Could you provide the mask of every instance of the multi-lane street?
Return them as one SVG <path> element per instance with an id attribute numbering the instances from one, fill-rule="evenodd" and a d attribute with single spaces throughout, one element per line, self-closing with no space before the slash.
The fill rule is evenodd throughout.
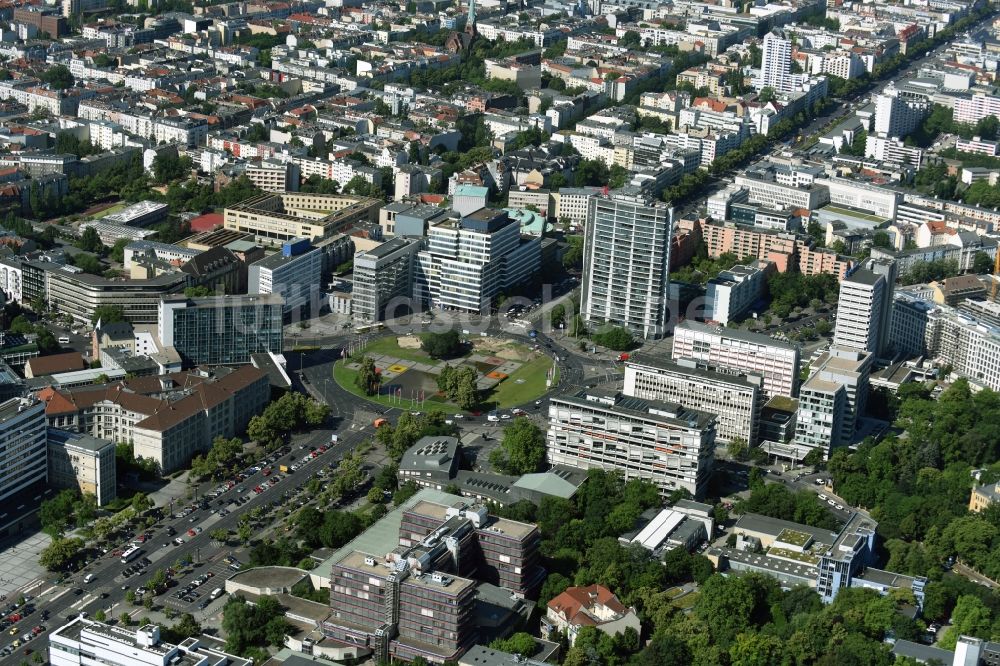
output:
<path id="1" fill-rule="evenodd" d="M 209 509 L 196 511 L 182 518 L 166 517 L 151 528 L 151 537 L 141 546 L 142 556 L 150 562 L 140 573 L 125 578 L 122 571 L 139 560 L 123 565 L 119 555 L 109 553 L 98 558 L 60 584 L 53 582 L 56 576 L 25 592 L 35 612 L 15 624 L 18 630 L 15 636 L 5 630 L 0 636 L 0 650 L 20 639 L 35 626 L 42 625 L 47 630 L 0 660 L 0 664 L 16 664 L 25 658 L 24 650 L 44 649 L 47 645 L 47 631 L 63 624 L 70 616 L 84 612 L 91 616 L 102 609 L 108 618 L 116 618 L 124 611 L 136 618 L 148 613 L 144 607 L 125 602 L 127 593 L 144 585 L 158 569 L 167 569 L 179 560 L 192 562 L 174 577 L 176 583 L 156 599 L 157 605 L 166 605 L 179 613 L 189 612 L 200 618 L 211 613 L 224 602 L 224 596 L 202 609 L 198 607 L 232 572 L 223 560 L 232 551 L 233 547 L 212 540 L 211 531 L 221 528 L 236 531 L 241 516 L 256 508 L 270 505 L 277 500 L 285 504 L 287 495 L 292 496 L 318 472 L 339 459 L 371 433 L 371 429 L 353 429 L 346 426 L 338 431 L 339 442 L 330 445 L 331 430 L 317 430 L 293 441 L 292 450 L 270 465 L 282 479 L 272 486 L 261 470 L 252 474 L 216 499 L 209 500 Z M 207 573 L 214 575 L 196 590 L 199 596 L 189 603 L 176 598 L 174 592 Z M 300 463 L 307 454 L 311 459 L 292 474 L 277 473 L 277 465 Z M 327 451 L 312 458 L 309 447 L 329 446 Z M 254 486 L 268 487 L 261 494 L 253 493 Z M 1 608 L 15 600 L 17 595 L 9 595 Z M 240 496 L 249 498 L 244 504 L 234 503 Z M 188 536 L 188 530 L 200 528 L 200 532 L 193 536 Z M 175 502 L 174 511 L 179 512 L 183 507 Z M 217 514 L 221 509 L 229 512 L 223 516 Z M 175 538 L 184 539 L 179 545 L 174 543 Z M 87 575 L 93 576 L 89 583 L 84 582 Z M 174 535 L 168 533 L 168 527 L 173 529 Z"/>

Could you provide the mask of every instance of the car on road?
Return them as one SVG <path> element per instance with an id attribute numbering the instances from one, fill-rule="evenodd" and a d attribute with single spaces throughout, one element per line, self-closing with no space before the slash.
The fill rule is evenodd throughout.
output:
<path id="1" fill-rule="evenodd" d="M 184 541 L 183 537 L 178 537 L 174 539 L 174 543 L 177 545 L 181 545 L 185 542 Z"/>
<path id="2" fill-rule="evenodd" d="M 838 503 L 834 505 L 836 509 L 840 510 L 844 510 L 844 506 Z"/>
<path id="3" fill-rule="evenodd" d="M 821 500 L 825 501 L 828 499 L 827 495 L 823 494 L 819 494 L 818 497 Z"/>
<path id="4" fill-rule="evenodd" d="M 827 500 L 828 505 L 836 507 L 836 503 L 834 500 L 830 499 Z"/>

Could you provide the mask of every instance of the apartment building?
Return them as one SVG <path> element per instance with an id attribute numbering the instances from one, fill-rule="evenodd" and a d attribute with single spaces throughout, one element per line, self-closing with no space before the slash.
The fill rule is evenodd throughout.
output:
<path id="1" fill-rule="evenodd" d="M 841 282 L 838 302 L 837 317 L 833 343 L 840 347 L 871 353 L 878 356 L 886 350 L 891 326 L 893 293 L 897 272 L 895 261 L 870 259 Z"/>
<path id="2" fill-rule="evenodd" d="M 585 469 L 622 470 L 626 479 L 644 479 L 655 485 L 664 497 L 679 489 L 685 489 L 697 498 L 705 494 L 713 463 L 716 419 L 714 414 L 683 407 L 677 403 L 639 398 L 599 389 L 587 389 L 551 397 L 549 405 L 549 429 L 546 437 L 549 463 Z"/>
<path id="3" fill-rule="evenodd" d="M 794 79 L 791 73 L 792 40 L 786 38 L 784 34 L 777 31 L 771 31 L 764 36 L 762 47 L 762 58 L 759 78 L 756 84 L 758 89 L 769 87 L 778 92 L 788 92 L 794 89 Z"/>
<path id="4" fill-rule="evenodd" d="M 169 473 L 186 465 L 195 454 L 208 451 L 215 436 L 232 437 L 244 429 L 252 416 L 258 414 L 271 398 L 267 375 L 253 366 L 245 365 L 233 370 L 224 367 L 156 376 L 145 376 L 102 385 L 87 385 L 69 389 L 48 387 L 38 392 L 49 427 L 69 430 L 116 442 L 132 441 L 136 458 L 155 460 L 163 473 Z"/>
<path id="5" fill-rule="evenodd" d="M 757 226 L 748 226 L 730 222 L 719 223 L 708 222 L 701 225 L 703 239 L 710 257 L 716 258 L 728 252 L 740 257 L 751 257 L 772 262 L 779 273 L 797 269 L 805 275 L 832 274 L 841 279 L 854 267 L 854 260 L 849 257 L 842 257 L 830 250 L 810 247 L 810 241 L 793 233 Z"/>
<path id="6" fill-rule="evenodd" d="M 777 341 L 766 335 L 735 329 L 716 327 L 687 319 L 675 326 L 672 350 L 672 360 L 690 359 L 710 367 L 747 374 L 758 374 L 763 378 L 762 391 L 767 398 L 796 395 L 799 377 L 800 351 L 798 345 Z"/>
<path id="7" fill-rule="evenodd" d="M 688 408 L 717 415 L 715 434 L 717 443 L 727 443 L 735 438 L 753 445 L 758 440 L 758 417 L 764 403 L 761 376 L 756 374 L 735 374 L 731 371 L 721 372 L 688 359 L 674 361 L 647 354 L 632 355 L 626 364 L 623 394 L 639 398 L 676 403 Z"/>
<path id="8" fill-rule="evenodd" d="M 151 624 L 134 629 L 119 625 L 113 626 L 80 616 L 49 633 L 49 662 L 54 666 L 81 666 L 98 663 L 110 666 L 252 666 L 253 660 L 229 654 L 216 647 L 218 643 L 204 637 L 190 637 L 176 645 L 161 640 L 159 626 Z"/>
<path id="9" fill-rule="evenodd" d="M 46 445 L 47 439 L 45 417 L 45 407 L 43 403 L 33 398 L 12 398 L 0 404 L 0 501 L 6 500 L 20 491 L 33 485 L 47 480 Z"/>
<path id="10" fill-rule="evenodd" d="M 277 294 L 284 300 L 283 311 L 285 316 L 304 316 L 309 313 L 318 313 L 323 260 L 323 253 L 306 238 L 300 238 L 283 242 L 280 251 L 256 262 L 248 266 L 248 294 Z"/>
<path id="11" fill-rule="evenodd" d="M 158 338 L 162 346 L 174 348 L 187 366 L 249 363 L 251 354 L 266 352 L 281 354 L 283 346 L 283 320 L 284 298 L 277 294 L 238 296 L 214 296 L 199 298 L 189 298 L 182 295 L 166 296 L 161 299 L 157 325 Z"/>
<path id="12" fill-rule="evenodd" d="M 498 294 L 532 279 L 540 270 L 541 254 L 540 238 L 521 235 L 519 223 L 506 212 L 487 208 L 481 208 L 457 220 L 443 220 L 429 227 L 425 248 L 417 254 L 414 291 L 415 299 L 434 308 L 445 308 L 470 312 L 487 312 Z"/>
<path id="13" fill-rule="evenodd" d="M 673 209 L 647 198 L 636 189 L 629 187 L 612 194 L 595 197 L 589 201 L 584 254 L 581 315 L 592 327 L 604 323 L 627 327 L 639 338 L 659 338 L 666 332 L 668 306 L 670 247 L 673 231 Z"/>
<path id="14" fill-rule="evenodd" d="M 930 109 L 930 104 L 925 100 L 901 96 L 893 93 L 877 95 L 875 102 L 876 111 L 875 116 L 874 133 L 880 136 L 904 138 L 916 128 Z"/>
<path id="15" fill-rule="evenodd" d="M 896 295 L 893 306 L 891 341 L 892 348 L 913 358 L 924 356 L 942 365 L 950 366 L 954 372 L 969 379 L 974 384 L 1000 391 L 1000 327 L 989 313 L 965 307 L 961 309 L 934 303 L 924 295 L 919 295 L 911 288 Z"/>
<path id="16" fill-rule="evenodd" d="M 297 238 L 320 239 L 335 235 L 359 223 L 376 223 L 382 202 L 373 198 L 339 195 L 287 192 L 258 195 L 224 210 L 224 227 L 229 230 L 252 234 L 257 242 L 269 244 L 279 244 Z"/>
<path id="17" fill-rule="evenodd" d="M 420 247 L 420 240 L 396 237 L 372 249 L 356 253 L 354 260 L 352 300 L 352 312 L 355 319 L 364 322 L 380 321 L 385 317 L 387 308 L 395 303 L 410 306 L 412 299 L 416 254 Z"/>
<path id="18" fill-rule="evenodd" d="M 961 123 L 975 124 L 987 116 L 1000 116 L 1000 97 L 981 93 L 976 93 L 969 95 L 954 95 L 954 122 Z"/>
<path id="19" fill-rule="evenodd" d="M 82 493 L 90 493 L 96 497 L 98 506 L 102 506 L 116 498 L 116 448 L 114 442 L 104 439 L 99 439 L 86 434 L 51 428 L 47 428 L 48 484 L 58 488 L 77 488 Z"/>
<path id="20" fill-rule="evenodd" d="M 301 178 L 301 170 L 298 164 L 291 162 L 283 162 L 276 160 L 263 160 L 259 163 L 247 165 L 245 174 L 250 181 L 262 191 L 275 193 L 298 192 Z"/>

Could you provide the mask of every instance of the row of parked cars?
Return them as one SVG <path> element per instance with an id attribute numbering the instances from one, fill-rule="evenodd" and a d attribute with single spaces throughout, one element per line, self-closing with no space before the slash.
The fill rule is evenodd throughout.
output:
<path id="1" fill-rule="evenodd" d="M 175 597 L 187 603 L 192 603 L 203 595 L 196 590 L 215 576 L 212 572 L 207 572 L 192 580 L 184 587 L 174 593 Z M 200 610 L 208 605 L 211 601 L 221 596 L 224 592 L 222 588 L 215 588 L 199 605 Z"/>

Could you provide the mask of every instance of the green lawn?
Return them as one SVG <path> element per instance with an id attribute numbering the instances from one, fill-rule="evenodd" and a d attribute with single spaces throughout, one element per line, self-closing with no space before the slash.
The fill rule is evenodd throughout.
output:
<path id="1" fill-rule="evenodd" d="M 358 372 L 347 367 L 342 361 L 338 361 L 334 367 L 334 379 L 340 387 L 352 393 L 369 401 L 388 407 L 410 408 L 410 402 L 406 400 L 400 402 L 387 396 L 366 396 L 355 383 Z M 427 411 L 435 409 L 451 415 L 460 411 L 457 406 L 446 402 L 439 402 L 426 400 L 423 409 L 416 405 L 412 408 Z"/>
<path id="2" fill-rule="evenodd" d="M 391 335 L 376 339 L 366 346 L 363 353 L 369 355 L 378 353 L 397 357 L 401 359 L 432 364 L 438 363 L 420 349 L 412 349 L 402 348 L 398 345 L 396 336 Z"/>
<path id="3" fill-rule="evenodd" d="M 550 357 L 543 355 L 525 363 L 517 370 L 501 382 L 497 388 L 482 401 L 484 405 L 496 404 L 502 409 L 528 403 L 538 398 L 548 390 L 545 383 L 547 372 L 553 362 Z M 436 363 L 420 350 L 399 348 L 394 335 L 375 340 L 364 349 L 364 354 L 379 353 L 419 362 Z M 355 384 L 357 372 L 346 367 L 343 362 L 337 362 L 333 373 L 335 381 L 343 388 L 356 395 L 385 406 L 410 407 L 405 399 L 401 405 L 387 396 L 366 396 Z M 461 411 L 458 407 L 448 402 L 438 402 L 428 400 L 424 402 L 423 410 L 438 409 L 446 413 L 455 413 Z M 553 387 L 558 383 L 558 369 L 554 378 Z M 517 379 L 524 379 L 523 383 L 518 383 Z"/>
<path id="4" fill-rule="evenodd" d="M 129 204 L 126 202 L 122 202 L 101 211 L 94 216 L 95 219 L 103 218 L 104 217 L 120 211 L 126 208 Z"/>
<path id="5" fill-rule="evenodd" d="M 496 390 L 489 396 L 487 402 L 497 402 L 501 409 L 523 404 L 534 400 L 546 392 L 546 373 L 552 365 L 552 358 L 543 355 L 524 364 L 507 378 L 502 381 Z M 558 383 L 558 369 L 554 378 L 553 387 Z M 524 379 L 524 383 L 517 383 L 516 379 Z"/>

